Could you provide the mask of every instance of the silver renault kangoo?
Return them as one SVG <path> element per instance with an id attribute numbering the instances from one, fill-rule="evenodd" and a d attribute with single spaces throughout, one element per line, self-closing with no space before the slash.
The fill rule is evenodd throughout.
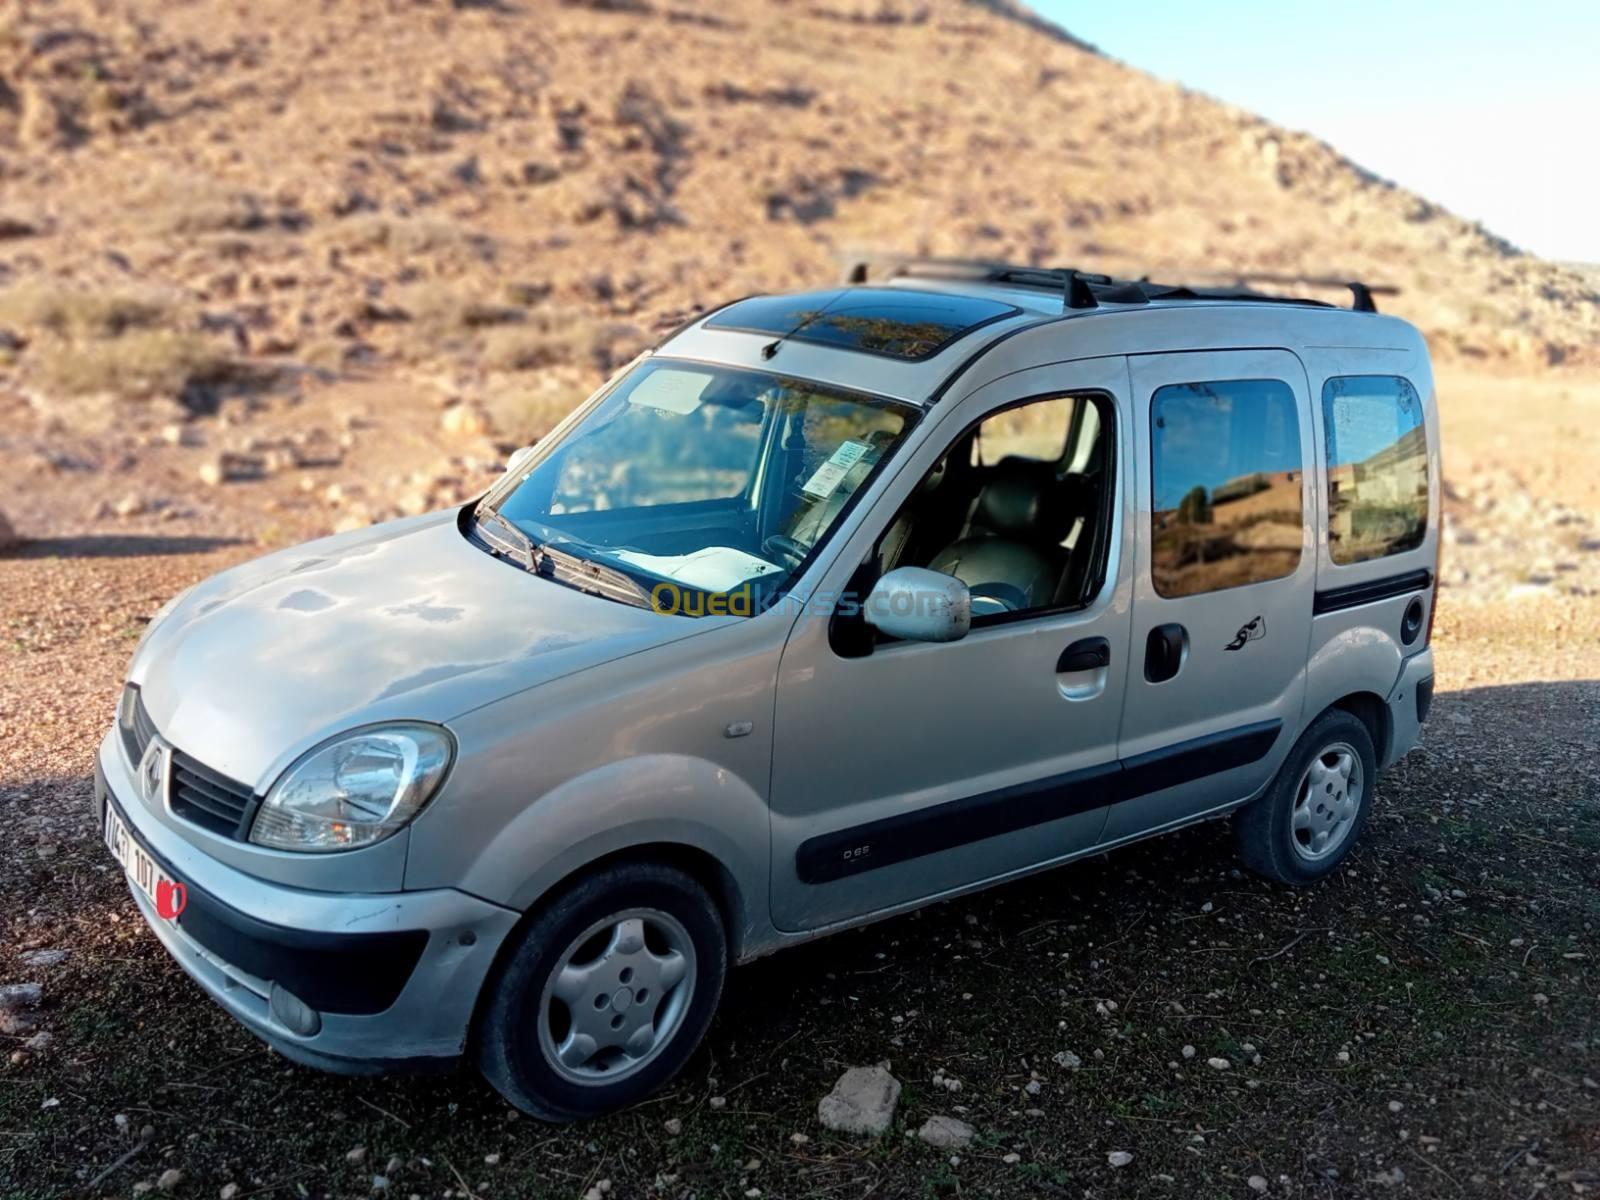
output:
<path id="1" fill-rule="evenodd" d="M 916 261 L 856 271 L 839 288 L 739 300 L 698 319 L 616 375 L 472 504 L 279 551 L 201 582 L 151 620 L 97 759 L 96 817 L 144 916 L 178 962 L 218 1004 L 290 1059 L 348 1073 L 471 1061 L 513 1105 L 549 1121 L 588 1117 L 638 1100 L 675 1075 L 706 1033 L 731 963 L 1207 819 L 1230 816 L 1242 862 L 1282 884 L 1312 884 L 1338 867 L 1368 820 L 1380 771 L 1414 747 L 1433 693 L 1432 629 L 1440 520 L 1439 431 L 1428 352 L 1416 328 L 1377 311 L 1365 286 L 1349 309 L 1232 286 L 1218 290 L 995 264 Z"/>

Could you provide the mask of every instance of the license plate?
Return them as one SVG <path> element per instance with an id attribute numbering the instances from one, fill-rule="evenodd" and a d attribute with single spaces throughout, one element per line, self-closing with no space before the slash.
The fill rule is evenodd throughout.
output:
<path id="1" fill-rule="evenodd" d="M 173 905 L 173 896 L 177 888 L 172 880 L 139 845 L 129 832 L 110 804 L 106 805 L 104 839 L 108 848 L 133 883 L 164 916 Z"/>

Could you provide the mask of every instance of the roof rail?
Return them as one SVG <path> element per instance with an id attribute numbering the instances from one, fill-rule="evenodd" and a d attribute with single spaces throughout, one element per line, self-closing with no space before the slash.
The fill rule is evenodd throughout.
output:
<path id="1" fill-rule="evenodd" d="M 1314 286 L 1345 287 L 1352 291 L 1352 311 L 1377 313 L 1374 295 L 1399 295 L 1399 289 L 1390 285 L 1372 285 L 1336 277 L 1274 273 L 1196 272 L 1234 280 L 1231 285 L 1161 284 L 1147 278 L 1129 280 L 1067 267 L 1047 267 L 1013 264 L 991 260 L 866 254 L 847 258 L 846 283 L 863 284 L 875 276 L 881 279 L 906 278 L 962 280 L 1051 290 L 1061 293 L 1064 309 L 1091 309 L 1103 304 L 1142 304 L 1165 299 L 1198 299 L 1280 303 L 1322 307 L 1335 307 L 1325 302 L 1297 296 L 1253 291 L 1251 283 L 1300 283 Z"/>

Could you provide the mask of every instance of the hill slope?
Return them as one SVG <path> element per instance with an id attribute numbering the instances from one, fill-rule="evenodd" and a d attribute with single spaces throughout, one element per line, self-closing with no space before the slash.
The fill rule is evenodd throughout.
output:
<path id="1" fill-rule="evenodd" d="M 683 313 L 734 295 L 831 278 L 842 246 L 996 257 L 1143 273 L 1250 269 L 1355 275 L 1404 288 L 1387 306 L 1422 325 L 1440 354 L 1544 363 L 1600 363 L 1600 298 L 1592 279 L 1535 258 L 1346 161 L 1325 145 L 1108 60 L 1000 0 L 729 2 L 705 7 L 686 0 L 344 0 L 340 4 L 26 0 L 0 23 L 0 337 L 10 328 L 14 384 L 27 388 L 172 390 L 237 373 L 235 357 L 387 369 L 398 362 L 479 378 L 561 363 L 586 376 Z M 159 311 L 85 313 L 62 279 L 156 302 Z M 141 344 L 102 344 L 140 324 L 159 328 Z"/>

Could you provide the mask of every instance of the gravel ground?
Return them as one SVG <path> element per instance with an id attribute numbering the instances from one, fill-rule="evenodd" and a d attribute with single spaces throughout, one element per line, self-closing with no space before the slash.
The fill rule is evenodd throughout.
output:
<path id="1" fill-rule="evenodd" d="M 1600 1192 L 1600 789 L 1591 767 L 1600 744 L 1600 641 L 1588 589 L 1546 588 L 1507 607 L 1464 583 L 1444 601 L 1436 634 L 1441 686 L 1424 745 L 1383 777 L 1371 828 L 1340 877 L 1304 892 L 1272 887 L 1235 870 L 1224 825 L 1214 824 L 767 959 L 735 973 L 711 1038 L 673 1089 L 632 1111 L 579 1128 L 552 1129 L 515 1115 L 475 1078 L 343 1080 L 280 1060 L 209 1003 L 145 931 L 87 816 L 91 757 L 142 622 L 165 597 L 196 578 L 330 524 L 293 476 L 216 489 L 185 518 L 96 516 L 128 483 L 106 470 L 44 474 L 18 507 L 35 542 L 0 564 L 5 639 L 0 655 L 0 983 L 40 983 L 36 1028 L 0 1034 L 0 1197 L 124 1196 L 162 1184 L 184 1196 L 947 1196 L 1562 1195 Z M 819 1125 L 816 1105 L 846 1068 L 883 1062 L 904 1085 L 891 1130 L 878 1141 L 832 1134 Z M 934 1149 L 914 1135 L 930 1116 L 958 1117 L 976 1130 L 969 1146 Z M 144 486 L 186 494 L 158 465 L 175 448 L 139 452 Z M 356 445 L 342 471 L 384 477 Z"/>

